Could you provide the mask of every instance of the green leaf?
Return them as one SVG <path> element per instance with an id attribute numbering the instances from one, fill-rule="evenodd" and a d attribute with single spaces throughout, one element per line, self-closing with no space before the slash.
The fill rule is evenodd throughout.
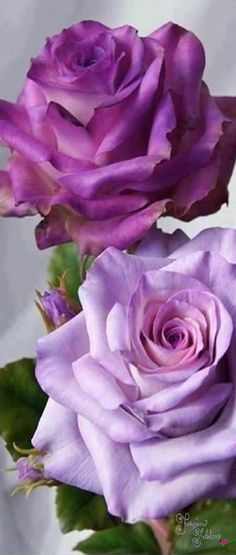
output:
<path id="1" fill-rule="evenodd" d="M 96 530 L 101 530 L 109 527 L 113 527 L 119 520 L 108 513 L 106 507 L 103 497 L 78 488 L 66 485 L 60 485 L 57 489 L 56 504 L 57 510 L 57 514 L 62 532 L 65 533 L 75 530 L 91 529 Z"/>
<path id="2" fill-rule="evenodd" d="M 13 441 L 18 446 L 26 449 L 31 447 L 31 439 L 37 426 L 37 424 L 45 406 L 47 398 L 40 388 L 36 380 L 34 371 L 35 365 L 33 359 L 24 359 L 11 363 L 0 369 L 0 434 L 3 438 L 7 448 L 15 461 L 20 455 L 15 450 L 13 446 Z"/>
<path id="3" fill-rule="evenodd" d="M 190 516 L 183 529 L 183 523 L 178 522 L 181 528 L 177 528 L 178 526 L 176 516 L 171 518 L 170 523 L 170 538 L 172 546 L 172 551 L 175 555 L 208 554 L 217 555 L 223 552 L 229 554 L 236 553 L 236 500 L 210 500 L 197 503 L 188 509 L 182 511 L 178 514 L 184 515 L 188 512 Z M 226 538 L 227 542 L 224 546 L 220 544 L 220 539 Z M 183 533 L 179 533 L 181 529 Z"/>
<path id="4" fill-rule="evenodd" d="M 153 555 L 161 553 L 161 550 L 150 527 L 142 521 L 133 525 L 127 524 L 121 524 L 114 528 L 97 532 L 85 540 L 79 543 L 75 548 L 75 550 L 81 551 L 86 554 L 120 554 L 124 555 L 133 554 Z"/>
<path id="5" fill-rule="evenodd" d="M 54 248 L 52 256 L 49 262 L 49 281 L 54 286 L 58 286 L 58 279 L 69 269 L 68 273 L 65 278 L 66 290 L 71 298 L 78 300 L 78 288 L 83 280 L 84 274 L 89 268 L 94 258 L 93 256 L 81 256 L 78 252 L 76 245 L 73 243 L 67 243 Z"/>

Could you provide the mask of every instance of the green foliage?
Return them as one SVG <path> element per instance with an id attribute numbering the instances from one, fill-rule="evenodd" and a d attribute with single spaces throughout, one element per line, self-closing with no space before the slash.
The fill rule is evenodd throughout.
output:
<path id="1" fill-rule="evenodd" d="M 60 485 L 57 489 L 56 504 L 57 510 L 57 514 L 62 532 L 65 533 L 75 530 L 91 529 L 96 530 L 101 530 L 105 528 L 113 527 L 119 520 L 112 516 L 107 512 L 106 505 L 103 497 L 78 488 L 66 485 Z"/>
<path id="2" fill-rule="evenodd" d="M 78 252 L 76 245 L 73 243 L 69 243 L 58 246 L 54 250 L 52 256 L 49 262 L 49 281 L 54 286 L 58 286 L 58 280 L 67 270 L 68 272 L 65 278 L 66 289 L 69 295 L 73 299 L 78 300 L 78 289 L 84 278 L 87 271 L 94 260 L 94 256 L 81 256 Z"/>
<path id="3" fill-rule="evenodd" d="M 37 424 L 45 406 L 47 398 L 40 388 L 36 380 L 34 370 L 34 360 L 25 358 L 21 360 L 11 363 L 0 369 L 0 434 L 3 438 L 7 448 L 15 461 L 20 455 L 14 450 L 13 442 L 20 447 L 27 449 L 31 447 L 31 439 L 37 426 Z"/>
<path id="4" fill-rule="evenodd" d="M 86 554 L 118 554 L 122 555 L 135 554 L 151 555 L 160 554 L 161 552 L 160 548 L 150 527 L 142 521 L 133 525 L 127 524 L 121 524 L 113 528 L 101 531 L 95 533 L 87 539 L 81 542 L 76 546 L 75 550 L 81 551 Z"/>
<path id="5" fill-rule="evenodd" d="M 184 529 L 184 534 L 176 533 L 177 522 L 175 517 L 170 518 L 170 538 L 172 546 L 172 553 L 175 555 L 208 554 L 217 555 L 223 552 L 227 554 L 231 554 L 236 553 L 236 500 L 222 500 L 209 500 L 205 502 L 201 502 L 197 503 L 185 511 L 179 511 L 183 515 L 188 512 L 190 516 L 188 524 Z M 225 545 L 220 544 L 220 539 L 225 539 L 228 541 Z"/>

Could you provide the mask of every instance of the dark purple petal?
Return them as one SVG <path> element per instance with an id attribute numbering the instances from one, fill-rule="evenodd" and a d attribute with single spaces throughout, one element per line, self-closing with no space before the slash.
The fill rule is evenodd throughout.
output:
<path id="1" fill-rule="evenodd" d="M 35 232 L 36 241 L 39 249 L 43 249 L 52 246 L 71 241 L 71 238 L 66 228 L 67 220 L 71 217 L 71 213 L 72 212 L 61 206 L 54 206 L 50 211 L 48 215 L 37 225 Z"/>
<path id="2" fill-rule="evenodd" d="M 168 91 L 163 97 L 160 102 L 157 108 L 154 118 L 149 140 L 147 154 L 151 156 L 156 156 L 158 161 L 169 159 L 171 155 L 171 143 L 167 137 L 167 134 L 171 132 L 175 128 L 176 124 L 176 120 L 174 107 L 173 102 L 171 96 Z"/>
<path id="3" fill-rule="evenodd" d="M 8 169 L 11 180 L 11 185 L 15 200 L 17 204 L 28 202 L 33 206 L 37 207 L 38 211 L 43 214 L 47 214 L 49 210 L 54 195 L 55 195 L 59 188 L 55 181 L 50 178 L 47 172 L 43 171 L 39 166 L 23 158 L 12 157 L 8 162 Z"/>
<path id="4" fill-rule="evenodd" d="M 13 195 L 12 188 L 12 183 L 8 171 L 0 171 L 0 216 L 13 216 L 22 217 L 28 215 L 33 215 L 37 213 L 37 210 L 27 202 L 19 205 Z"/>
<path id="5" fill-rule="evenodd" d="M 155 94 L 157 89 L 163 60 L 163 50 L 160 48 L 159 56 L 154 60 L 148 69 L 141 83 L 137 92 L 133 93 L 134 97 L 131 97 L 130 100 L 122 114 L 122 117 L 116 122 L 111 130 L 107 135 L 100 146 L 97 153 L 97 158 L 104 153 L 112 151 L 133 134 L 147 112 Z"/>
<path id="6" fill-rule="evenodd" d="M 49 159 L 51 154 L 51 150 L 50 146 L 39 139 L 32 134 L 32 127 L 27 112 L 22 106 L 1 100 L 0 103 L 0 138 L 8 147 L 17 151 L 31 161 L 42 162 Z"/>
<path id="7" fill-rule="evenodd" d="M 83 221 L 76 216 L 69 219 L 67 227 L 68 232 L 72 239 L 78 244 L 81 254 L 88 253 L 94 253 L 98 254 L 104 249 L 112 245 L 122 250 L 143 237 L 145 233 L 165 210 L 168 200 L 163 200 L 146 207 L 143 209 L 125 216 L 118 217 L 101 222 L 97 221 Z"/>
<path id="8" fill-rule="evenodd" d="M 199 114 L 199 96 L 202 76 L 205 64 L 205 58 L 203 46 L 198 38 L 193 33 L 188 31 L 176 24 L 170 22 L 164 25 L 149 35 L 152 38 L 156 39 L 163 46 L 165 53 L 166 88 L 174 90 L 181 97 L 181 106 L 182 116 L 184 120 L 190 127 L 198 122 Z"/>
<path id="9" fill-rule="evenodd" d="M 130 182 L 140 183 L 139 189 L 142 191 L 142 182 L 147 180 L 152 174 L 156 165 L 156 159 L 152 156 L 145 156 L 136 158 L 123 162 L 119 162 L 93 170 L 84 172 L 79 175 L 73 175 L 60 178 L 60 183 L 76 194 L 83 198 L 88 199 L 92 198 L 100 192 L 107 191 L 105 192 L 112 191 L 114 195 L 114 188 L 122 186 L 123 189 L 130 189 Z"/>

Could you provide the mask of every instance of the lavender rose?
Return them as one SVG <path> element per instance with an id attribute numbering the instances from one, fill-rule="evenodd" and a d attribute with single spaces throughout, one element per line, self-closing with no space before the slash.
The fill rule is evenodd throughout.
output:
<path id="1" fill-rule="evenodd" d="M 110 512 L 130 522 L 143 518 L 157 518 L 178 510 L 200 498 L 228 496 L 236 497 L 236 410 L 235 401 L 236 351 L 236 257 L 235 252 L 236 232 L 232 230 L 214 229 L 204 231 L 191 241 L 180 231 L 169 236 L 153 228 L 141 243 L 136 254 L 132 256 L 112 248 L 108 249 L 96 259 L 79 293 L 84 311 L 38 342 L 36 375 L 40 385 L 50 397 L 33 439 L 33 445 L 40 450 L 45 448 L 48 454 L 44 458 L 44 471 L 48 477 L 104 495 Z"/>
<path id="2" fill-rule="evenodd" d="M 0 214 L 23 216 L 39 212 L 45 217 L 36 229 L 36 239 L 40 248 L 72 240 L 78 243 L 81 253 L 98 253 L 108 246 L 115 246 L 122 249 L 143 237 L 147 231 L 161 214 L 169 214 L 185 220 L 216 211 L 227 199 L 227 187 L 236 157 L 236 98 L 212 97 L 202 78 L 205 63 L 203 46 L 194 34 L 173 23 L 168 23 L 146 37 L 140 37 L 131 25 L 112 29 L 98 22 L 86 21 L 74 25 L 48 40 L 41 53 L 32 62 L 21 94 L 16 104 L 0 101 L 0 139 L 13 151 L 6 168 L 0 175 Z"/>

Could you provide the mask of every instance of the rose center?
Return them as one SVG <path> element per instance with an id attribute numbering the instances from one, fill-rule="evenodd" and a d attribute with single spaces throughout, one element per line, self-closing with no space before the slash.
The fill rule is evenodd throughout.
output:
<path id="1" fill-rule="evenodd" d="M 87 48 L 79 50 L 74 56 L 73 59 L 73 65 L 76 66 L 85 67 L 83 68 L 89 67 L 95 64 L 104 58 L 105 54 L 104 49 L 98 46 L 94 46 L 93 48 Z"/>
<path id="2" fill-rule="evenodd" d="M 173 330 L 174 331 L 170 331 L 166 334 L 165 335 L 167 341 L 174 350 L 182 340 L 183 340 L 184 336 L 182 332 Z"/>

